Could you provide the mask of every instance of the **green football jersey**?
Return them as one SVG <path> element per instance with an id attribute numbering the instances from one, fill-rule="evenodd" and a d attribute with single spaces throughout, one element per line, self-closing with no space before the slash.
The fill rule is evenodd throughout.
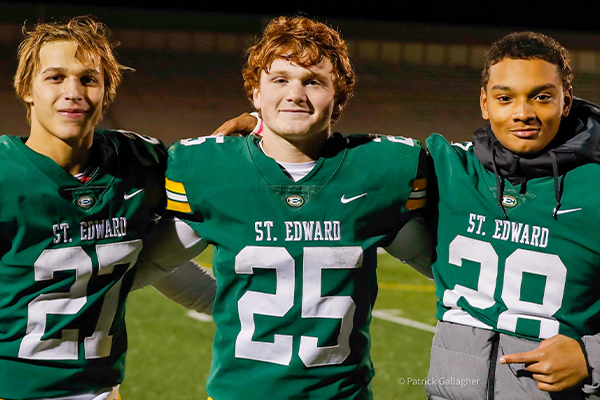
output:
<path id="1" fill-rule="evenodd" d="M 513 185 L 505 180 L 503 203 L 508 219 L 504 216 L 496 200 L 496 180 L 493 172 L 487 170 L 475 156 L 472 143 L 451 144 L 437 134 L 427 139 L 427 146 L 433 159 L 439 187 L 439 206 L 437 259 L 433 267 L 438 301 L 437 316 L 440 320 L 502 332 L 533 340 L 541 340 L 559 334 L 575 338 L 600 332 L 600 291 L 600 242 L 594 232 L 582 231 L 582 227 L 600 225 L 599 196 L 595 195 L 595 179 L 600 173 L 600 165 L 593 163 L 582 165 L 567 173 L 563 182 L 562 205 L 555 220 L 552 214 L 556 203 L 554 177 L 533 178 L 522 184 Z"/>
<path id="2" fill-rule="evenodd" d="M 164 172 L 166 165 L 166 149 L 157 140 L 122 131 L 99 131 L 95 133 L 92 155 L 101 161 L 86 183 L 81 183 L 57 165 L 53 160 L 28 148 L 20 137 L 0 136 L 0 399 L 29 399 L 48 398 L 87 393 L 119 384 L 123 380 L 126 343 L 124 314 L 126 297 L 133 280 L 133 265 L 142 246 L 142 240 L 153 224 L 153 216 L 164 208 Z"/>
<path id="3" fill-rule="evenodd" d="M 392 137 L 345 136 L 336 133 L 327 143 L 322 156 L 309 175 L 294 183 L 272 158 L 267 157 L 256 145 L 259 138 L 207 137 L 182 141 L 170 147 L 167 174 L 168 209 L 176 212 L 208 242 L 214 244 L 213 267 L 217 282 L 217 293 L 213 313 L 217 328 L 213 348 L 213 360 L 206 390 L 214 400 L 253 399 L 368 399 L 372 397 L 369 384 L 374 374 L 369 352 L 370 344 L 369 323 L 377 292 L 376 275 L 376 248 L 390 243 L 408 217 L 405 212 L 417 174 L 422 147 L 411 139 Z"/>

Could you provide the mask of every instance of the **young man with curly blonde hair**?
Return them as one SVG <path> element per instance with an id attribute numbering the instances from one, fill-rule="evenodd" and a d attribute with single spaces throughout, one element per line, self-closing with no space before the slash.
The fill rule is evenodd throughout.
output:
<path id="1" fill-rule="evenodd" d="M 118 388 L 123 379 L 127 342 L 124 317 L 126 296 L 134 284 L 135 264 L 144 239 L 165 208 L 164 177 L 167 152 L 159 140 L 124 131 L 100 131 L 95 128 L 105 109 L 114 99 L 124 68 L 116 61 L 106 27 L 93 17 L 83 16 L 64 21 L 36 25 L 19 47 L 19 65 L 14 81 L 16 92 L 27 108 L 31 128 L 29 137 L 0 136 L 0 398 L 14 400 L 37 399 L 70 400 L 113 400 L 119 398 Z M 199 296 L 195 308 L 209 311 L 212 303 L 211 288 L 214 280 L 192 264 L 186 264 L 198 280 L 205 282 L 206 296 Z M 165 275 L 149 269 L 136 284 L 140 286 Z M 167 291 L 171 284 L 168 277 L 155 285 Z"/>

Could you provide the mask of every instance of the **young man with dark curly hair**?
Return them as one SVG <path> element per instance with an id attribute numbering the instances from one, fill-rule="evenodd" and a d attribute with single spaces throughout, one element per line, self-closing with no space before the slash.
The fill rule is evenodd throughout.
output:
<path id="1" fill-rule="evenodd" d="M 567 51 L 553 39 L 539 33 L 517 32 L 506 36 L 494 43 L 486 55 L 480 99 L 482 116 L 490 124 L 474 132 L 473 142 L 451 144 L 437 134 L 427 139 L 427 147 L 433 159 L 439 190 L 437 229 L 437 260 L 433 265 L 438 301 L 437 316 L 440 320 L 432 346 L 431 363 L 426 389 L 430 399 L 570 399 L 597 398 L 599 389 L 600 331 L 600 295 L 597 286 L 600 281 L 600 243 L 592 228 L 600 223 L 596 178 L 600 173 L 600 109 L 595 105 L 574 97 Z"/>

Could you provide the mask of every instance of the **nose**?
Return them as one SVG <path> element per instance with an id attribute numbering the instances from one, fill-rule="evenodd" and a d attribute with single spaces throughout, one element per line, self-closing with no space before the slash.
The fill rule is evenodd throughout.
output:
<path id="1" fill-rule="evenodd" d="M 519 121 L 526 121 L 537 118 L 532 105 L 526 100 L 522 100 L 516 102 L 513 114 L 513 119 Z"/>
<path id="2" fill-rule="evenodd" d="M 293 82 L 288 85 L 287 100 L 291 102 L 297 103 L 301 102 L 306 101 L 306 91 L 304 85 L 300 82 Z"/>
<path id="3" fill-rule="evenodd" d="M 83 98 L 84 87 L 78 78 L 73 77 L 66 80 L 64 88 L 64 95 L 67 100 L 75 101 L 81 101 Z"/>

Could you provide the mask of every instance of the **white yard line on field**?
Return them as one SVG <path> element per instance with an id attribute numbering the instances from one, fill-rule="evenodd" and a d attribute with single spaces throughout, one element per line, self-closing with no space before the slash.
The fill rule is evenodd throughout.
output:
<path id="1" fill-rule="evenodd" d="M 398 310 L 373 310 L 372 315 L 377 318 L 396 323 L 402 325 L 429 332 L 435 333 L 435 327 L 424 323 L 393 315 Z"/>
<path id="2" fill-rule="evenodd" d="M 197 320 L 203 322 L 212 322 L 213 320 L 212 316 L 204 313 L 201 313 L 191 310 L 185 314 L 189 317 Z"/>
<path id="3" fill-rule="evenodd" d="M 388 321 L 402 325 L 425 331 L 435 333 L 435 326 L 433 326 L 423 323 L 394 315 L 399 310 L 374 310 L 372 313 L 373 317 Z M 212 322 L 213 320 L 212 316 L 204 313 L 199 313 L 195 311 L 189 311 L 185 314 L 189 317 L 197 320 L 203 322 Z"/>

